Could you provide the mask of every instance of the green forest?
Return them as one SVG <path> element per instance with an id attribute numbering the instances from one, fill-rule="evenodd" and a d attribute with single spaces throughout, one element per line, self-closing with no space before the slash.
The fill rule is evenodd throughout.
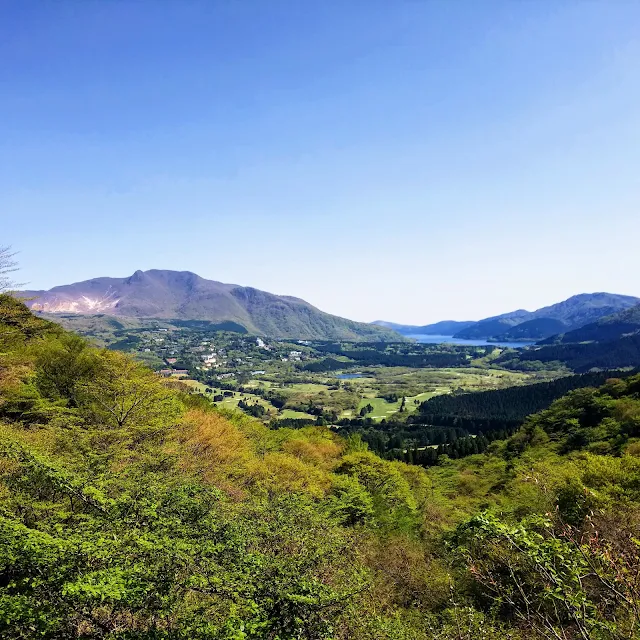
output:
<path id="1" fill-rule="evenodd" d="M 610 377 L 559 396 L 547 388 L 548 404 L 497 438 L 484 438 L 482 451 L 455 459 L 443 453 L 430 468 L 379 457 L 360 434 L 314 426 L 272 429 L 253 417 L 218 406 L 173 380 L 162 378 L 125 353 L 96 348 L 82 338 L 36 316 L 12 296 L 0 295 L 0 637 L 10 639 L 130 639 L 411 640 L 632 639 L 640 636 L 640 376 Z"/>

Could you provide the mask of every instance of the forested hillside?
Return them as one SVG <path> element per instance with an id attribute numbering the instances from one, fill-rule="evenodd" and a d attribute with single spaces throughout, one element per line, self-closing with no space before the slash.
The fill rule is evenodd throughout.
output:
<path id="1" fill-rule="evenodd" d="M 590 371 L 592 369 L 613 369 L 631 367 L 637 367 L 640 362 L 640 332 L 610 341 L 569 344 L 560 344 L 548 345 L 522 350 L 517 353 L 506 351 L 495 360 L 495 364 L 508 368 L 522 369 L 530 367 L 534 369 L 549 363 L 553 366 L 563 365 L 578 373 Z"/>
<path id="2" fill-rule="evenodd" d="M 454 335 L 459 338 L 490 338 L 500 340 L 538 340 L 565 331 L 576 329 L 599 319 L 638 305 L 639 299 L 631 296 L 601 292 L 575 295 L 561 302 L 530 312 L 523 309 L 482 320 Z"/>
<path id="3" fill-rule="evenodd" d="M 640 332 L 640 304 L 623 311 L 607 316 L 573 331 L 544 340 L 539 344 L 576 343 L 593 341 L 608 342 L 619 339 L 625 336 Z"/>
<path id="4" fill-rule="evenodd" d="M 322 427 L 272 430 L 241 414 L 218 410 L 202 396 L 185 393 L 119 352 L 97 350 L 78 337 L 32 314 L 19 302 L 5 295 L 0 296 L 0 637 L 11 639 L 262 639 L 517 640 L 540 638 L 623 640 L 637 637 L 640 623 L 640 550 L 637 538 L 640 510 L 640 376 L 609 381 L 600 389 L 578 389 L 531 418 L 509 440 L 493 442 L 485 453 L 453 461 L 442 455 L 432 470 L 377 457 L 356 437 L 341 438 Z"/>
<path id="5" fill-rule="evenodd" d="M 521 424 L 527 416 L 547 408 L 553 401 L 574 389 L 591 386 L 599 386 L 616 374 L 609 371 L 562 377 L 552 381 L 488 391 L 471 393 L 439 395 L 421 403 L 419 414 L 412 419 L 413 422 L 423 422 L 431 425 L 463 427 L 473 433 L 494 429 L 502 429 Z M 631 375 L 619 372 L 619 376 Z"/>

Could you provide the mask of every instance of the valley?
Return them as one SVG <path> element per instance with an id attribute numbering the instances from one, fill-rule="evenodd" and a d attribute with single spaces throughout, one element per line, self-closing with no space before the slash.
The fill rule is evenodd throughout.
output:
<path id="1" fill-rule="evenodd" d="M 640 218 L 638 214 L 640 1 L 494 2 L 55 1 L 0 4 L 2 171 L 0 249 L 0 640 L 640 640 Z"/>
<path id="2" fill-rule="evenodd" d="M 358 436 L 381 457 L 430 467 L 438 464 L 443 455 L 455 458 L 484 451 L 492 441 L 512 435 L 529 413 L 535 413 L 569 390 L 604 383 L 611 375 L 624 376 L 640 365 L 638 307 L 631 307 L 540 343 L 502 342 L 495 338 L 458 338 L 427 333 L 415 336 L 408 333 L 397 341 L 286 339 L 253 334 L 235 323 L 194 320 L 127 318 L 102 315 L 47 314 L 52 318 L 111 350 L 125 351 L 148 366 L 176 389 L 204 397 L 212 406 L 226 412 L 245 414 L 275 429 L 326 426 L 343 436 Z M 573 335 L 592 338 L 585 342 L 570 342 Z M 456 329 L 449 323 L 437 323 L 436 328 Z M 584 318 L 593 316 L 589 298 Z M 538 320 L 523 320 L 525 327 Z"/>
<path id="3" fill-rule="evenodd" d="M 369 325 L 327 315 L 300 300 L 207 280 L 188 272 L 138 271 L 128 279 L 104 278 L 30 294 L 27 302 L 35 313 L 89 338 L 94 344 L 130 354 L 179 391 L 205 398 L 211 406 L 230 414 L 246 414 L 273 429 L 325 426 L 342 435 L 356 435 L 381 457 L 430 466 L 437 465 L 443 454 L 454 458 L 485 450 L 493 440 L 511 436 L 528 414 L 539 410 L 569 390 L 605 382 L 610 375 L 624 375 L 640 366 L 640 306 L 637 298 L 607 293 L 581 294 L 533 312 L 520 310 L 474 322 L 445 321 L 423 326 L 401 325 L 382 321 Z M 109 301 L 102 314 L 96 300 Z M 520 410 L 505 410 L 505 401 Z"/>
<path id="4" fill-rule="evenodd" d="M 631 639 L 639 620 L 637 529 L 640 438 L 640 377 L 631 370 L 576 375 L 564 364 L 517 371 L 519 358 L 538 349 L 399 342 L 284 340 L 194 326 L 88 325 L 85 340 L 34 314 L 12 296 L 0 294 L 0 526 L 5 575 L 17 577 L 1 585 L 4 617 L 0 629 L 9 638 L 95 638 L 122 637 L 121 628 L 144 631 L 136 637 L 157 638 L 156 619 L 167 619 L 168 638 L 358 638 L 451 640 L 547 638 L 545 628 L 559 629 L 558 637 L 589 637 L 596 626 L 613 630 L 601 640 Z M 533 600 L 541 615 L 532 635 L 526 609 Z M 554 602 L 548 603 L 549 583 L 554 587 Z M 557 601 L 573 615 L 558 614 Z M 500 609 L 504 597 L 514 604 Z"/>
<path id="5" fill-rule="evenodd" d="M 421 402 L 437 394 L 494 389 L 548 379 L 568 372 L 561 368 L 536 372 L 521 372 L 495 367 L 491 364 L 505 351 L 496 345 L 425 344 L 408 342 L 370 343 L 297 340 L 290 341 L 194 327 L 177 327 L 157 322 L 148 327 L 118 328 L 113 326 L 109 329 L 89 323 L 81 333 L 108 348 L 128 352 L 177 385 L 186 385 L 225 408 L 238 408 L 266 422 L 303 425 L 313 423 L 338 425 L 352 421 L 375 422 L 407 417 L 417 410 Z"/>
<path id="6" fill-rule="evenodd" d="M 104 279 L 54 289 L 27 302 L 42 317 L 49 318 L 107 348 L 129 353 L 178 388 L 205 396 L 214 406 L 247 414 L 275 428 L 330 425 L 337 430 L 362 432 L 367 438 L 376 438 L 378 454 L 397 457 L 407 444 L 433 445 L 431 436 L 416 435 L 416 428 L 406 426 L 423 422 L 421 408 L 433 397 L 530 385 L 591 371 L 632 369 L 640 364 L 640 322 L 635 298 L 610 294 L 582 294 L 535 312 L 521 310 L 474 323 L 447 321 L 420 327 L 387 323 L 366 326 L 386 333 L 367 340 L 367 328 L 355 341 L 348 331 L 335 338 L 334 328 L 323 330 L 322 339 L 308 337 L 310 330 L 299 328 L 300 334 L 279 330 L 273 336 L 257 331 L 250 321 L 243 325 L 218 306 L 220 291 L 235 291 L 234 287 L 201 279 L 193 274 L 157 270 L 137 273 L 124 281 Z M 112 306 L 110 314 L 69 312 L 69 305 L 81 305 L 90 292 L 103 291 L 102 299 L 127 300 L 125 307 Z M 183 318 L 145 317 L 153 309 L 148 305 L 180 300 Z M 570 326 L 578 327 L 535 343 L 530 338 L 540 330 L 548 331 Z M 471 430 L 451 431 L 446 419 L 438 418 L 447 428 L 444 443 L 471 435 Z M 54 313 L 49 303 L 65 300 L 63 308 Z M 202 309 L 217 309 L 205 315 L 193 310 L 197 300 Z M 157 316 L 168 316 L 167 308 L 152 307 Z M 398 447 L 391 435 L 405 433 Z M 284 326 L 294 326 L 280 315 Z M 508 422 L 499 426 L 509 429 L 514 425 Z M 380 431 L 387 433 L 381 445 Z M 441 336 L 441 331 L 456 332 Z"/>

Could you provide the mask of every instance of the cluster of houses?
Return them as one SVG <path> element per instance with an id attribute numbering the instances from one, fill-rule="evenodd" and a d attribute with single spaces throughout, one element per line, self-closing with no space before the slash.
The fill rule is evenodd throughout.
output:
<path id="1" fill-rule="evenodd" d="M 201 356 L 202 364 L 201 368 L 207 370 L 207 369 L 216 368 L 220 366 L 218 362 L 218 355 L 214 352 L 210 352 L 212 353 L 205 354 Z"/>
<path id="2" fill-rule="evenodd" d="M 206 339 L 192 339 L 187 335 L 177 333 L 169 335 L 145 335 L 140 350 L 153 351 L 164 361 L 165 365 L 158 373 L 165 378 L 189 378 L 189 370 L 178 368 L 184 362 L 202 372 L 216 373 L 215 378 L 222 380 L 236 376 L 239 370 L 249 369 L 244 372 L 254 376 L 264 375 L 266 370 L 259 368 L 263 361 L 278 360 L 295 363 L 308 359 L 304 350 L 291 350 L 289 344 L 283 349 L 279 341 L 272 342 L 263 337 L 250 337 L 245 341 L 241 339 L 232 340 L 229 347 L 225 343 Z M 308 344 L 308 341 L 300 340 L 296 342 L 303 346 Z M 255 353 L 255 346 L 264 353 Z M 272 352 L 272 356 L 268 356 L 265 352 Z M 155 348 L 148 349 L 155 342 Z"/>
<path id="3" fill-rule="evenodd" d="M 289 352 L 288 357 L 282 357 L 281 359 L 283 362 L 292 361 L 292 362 L 297 361 L 297 362 L 301 361 L 302 357 L 302 352 L 300 351 L 295 351 L 295 350 Z"/>

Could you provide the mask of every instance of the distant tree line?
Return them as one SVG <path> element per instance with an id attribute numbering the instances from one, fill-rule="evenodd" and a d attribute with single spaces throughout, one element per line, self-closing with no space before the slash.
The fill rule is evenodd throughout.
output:
<path id="1" fill-rule="evenodd" d="M 436 466 L 441 456 L 446 456 L 452 459 L 457 459 L 476 454 L 483 453 L 487 448 L 492 440 L 503 439 L 507 435 L 500 432 L 491 432 L 490 434 L 478 436 L 468 436 L 460 438 L 453 442 L 444 444 L 437 447 L 432 446 L 420 449 L 416 446 L 412 449 L 407 449 L 399 459 L 412 464 L 416 464 L 425 467 Z"/>
<path id="2" fill-rule="evenodd" d="M 459 427 L 475 434 L 502 429 L 510 429 L 521 424 L 527 416 L 547 408 L 553 401 L 574 389 L 601 385 L 609 378 L 630 375 L 630 373 L 605 371 L 596 373 L 567 376 L 552 381 L 488 391 L 436 396 L 422 403 L 417 414 L 410 417 L 409 421 L 448 427 Z"/>
<path id="3" fill-rule="evenodd" d="M 598 342 L 588 343 L 551 345 L 533 349 L 520 350 L 517 354 L 507 352 L 500 356 L 495 362 L 506 368 L 515 369 L 521 369 L 531 364 L 538 363 L 560 362 L 576 372 L 586 372 L 592 369 L 614 369 L 628 367 L 637 367 L 640 362 L 640 334 L 636 334 L 609 342 Z"/>
<path id="4" fill-rule="evenodd" d="M 301 369 L 308 372 L 319 373 L 341 370 L 346 368 L 356 366 L 356 362 L 346 362 L 329 357 L 318 361 L 311 362 L 302 366 Z"/>
<path id="5" fill-rule="evenodd" d="M 267 412 L 266 408 L 262 405 L 256 402 L 252 403 L 252 404 L 242 399 L 238 403 L 238 408 L 242 409 L 246 413 L 256 418 L 261 418 L 265 416 Z"/>
<path id="6" fill-rule="evenodd" d="M 480 357 L 492 351 L 495 347 L 459 347 L 436 345 L 419 345 L 402 343 L 390 347 L 389 343 L 365 343 L 356 348 L 351 344 L 344 346 L 338 343 L 324 343 L 313 346 L 318 352 L 344 356 L 352 360 L 356 364 L 362 366 L 403 366 L 416 368 L 435 367 L 441 368 L 467 366 L 471 357 Z M 341 363 L 342 368 L 346 363 Z"/>
<path id="7" fill-rule="evenodd" d="M 439 457 L 445 455 L 453 460 L 485 451 L 488 445 L 495 440 L 504 440 L 517 431 L 520 425 L 488 431 L 477 436 L 459 427 L 437 427 L 393 421 L 376 423 L 365 417 L 364 421 L 352 419 L 349 424 L 341 426 L 339 431 L 343 436 L 357 434 L 370 450 L 383 458 L 402 461 L 426 467 L 438 464 Z"/>
<path id="8" fill-rule="evenodd" d="M 269 424 L 269 427 L 273 429 L 288 428 L 298 429 L 314 425 L 319 425 L 318 419 L 302 418 L 281 418 L 272 420 Z"/>

